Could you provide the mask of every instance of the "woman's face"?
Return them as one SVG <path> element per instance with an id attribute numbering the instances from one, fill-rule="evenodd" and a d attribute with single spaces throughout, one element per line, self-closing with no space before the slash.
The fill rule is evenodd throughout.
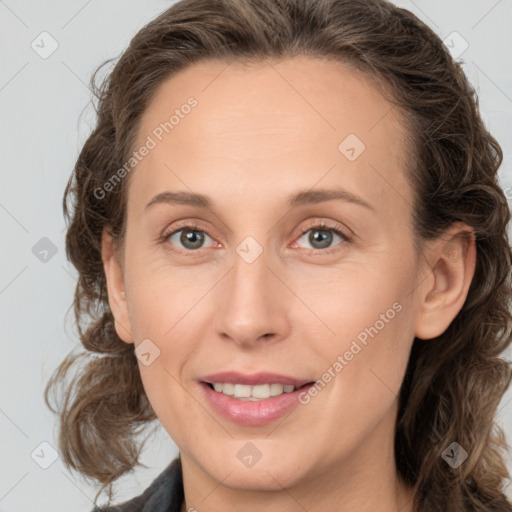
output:
<path id="1" fill-rule="evenodd" d="M 126 292 L 126 304 L 116 311 L 118 333 L 127 343 L 135 342 L 144 387 L 159 420 L 180 449 L 183 463 L 210 479 L 233 488 L 278 489 L 339 472 L 366 472 L 391 452 L 399 392 L 419 318 L 417 300 L 423 259 L 414 253 L 411 220 L 412 192 L 406 180 L 405 127 L 392 107 L 360 75 L 337 63 L 303 57 L 251 65 L 205 62 L 191 66 L 162 84 L 142 117 L 134 150 L 144 155 L 129 176 L 125 253 L 119 287 Z M 318 382 L 290 393 L 289 385 Z"/>

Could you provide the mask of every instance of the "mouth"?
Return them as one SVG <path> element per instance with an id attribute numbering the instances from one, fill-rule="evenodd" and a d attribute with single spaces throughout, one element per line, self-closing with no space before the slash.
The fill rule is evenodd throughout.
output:
<path id="1" fill-rule="evenodd" d="M 299 399 L 315 382 L 308 379 L 298 379 L 278 374 L 262 373 L 250 375 L 236 372 L 225 372 L 200 378 L 199 383 L 207 400 L 213 411 L 229 421 L 248 426 L 264 425 L 276 420 L 289 413 L 301 403 Z"/>

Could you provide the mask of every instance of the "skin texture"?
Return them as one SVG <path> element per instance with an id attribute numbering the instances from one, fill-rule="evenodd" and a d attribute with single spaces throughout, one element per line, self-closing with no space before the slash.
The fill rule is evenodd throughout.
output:
<path id="1" fill-rule="evenodd" d="M 459 224 L 415 253 L 411 223 L 413 193 L 406 179 L 404 137 L 407 129 L 389 103 L 358 73 L 338 63 L 304 57 L 247 64 L 209 61 L 190 66 L 161 85 L 141 119 L 136 146 L 140 147 L 155 128 L 193 95 L 199 103 L 138 165 L 129 177 L 127 228 L 124 257 L 117 257 L 106 229 L 103 241 L 103 260 L 117 333 L 125 342 L 139 344 L 148 337 L 161 353 L 150 365 L 139 364 L 144 387 L 159 420 L 181 450 L 187 510 L 215 512 L 228 510 L 275 511 L 411 511 L 410 492 L 397 480 L 393 456 L 393 439 L 399 393 L 414 336 L 427 340 L 442 333 L 462 307 L 473 275 L 476 249 L 471 228 Z M 307 405 L 296 407 L 288 416 L 264 426 L 241 426 L 220 417 L 204 399 L 197 378 L 217 371 L 273 372 L 313 381 L 321 378 L 364 329 L 374 325 L 397 301 L 402 308 Z M 341 188 L 364 199 L 372 208 L 337 199 L 289 208 L 287 197 L 304 190 Z M 210 197 L 214 210 L 179 204 L 157 204 L 145 209 L 152 198 L 163 191 L 202 193 Z M 197 225 L 206 238 L 198 250 L 179 242 L 182 231 L 162 241 L 163 234 L 183 229 L 182 221 Z M 337 147 L 350 134 L 356 134 L 367 148 L 352 162 Z M 263 455 L 253 467 L 244 467 L 236 453 L 250 440 Z M 264 251 L 250 264 L 235 250 L 250 235 Z M 326 247 L 312 237 L 320 221 L 353 237 L 349 243 L 331 231 L 321 231 L 333 240 Z"/>

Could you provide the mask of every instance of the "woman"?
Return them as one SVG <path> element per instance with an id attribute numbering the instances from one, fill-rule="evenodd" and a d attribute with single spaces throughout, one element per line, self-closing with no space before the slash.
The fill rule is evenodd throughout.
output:
<path id="1" fill-rule="evenodd" d="M 157 418 L 181 452 L 144 494 L 112 510 L 285 511 L 512 511 L 501 487 L 508 475 L 501 455 L 507 444 L 493 417 L 512 376 L 509 364 L 498 357 L 510 343 L 510 250 L 506 230 L 510 213 L 496 174 L 502 160 L 501 148 L 482 123 L 473 89 L 438 37 L 414 15 L 383 0 L 181 0 L 139 31 L 98 91 L 98 123 L 81 151 L 65 194 L 64 209 L 68 217 L 67 254 L 80 273 L 74 304 L 86 363 L 68 388 L 60 412 L 60 449 L 67 465 L 102 483 L 112 501 L 112 482 L 137 465 L 141 448 L 135 434 Z M 81 358 L 69 355 L 49 382 L 46 392 L 65 381 L 68 369 Z"/>

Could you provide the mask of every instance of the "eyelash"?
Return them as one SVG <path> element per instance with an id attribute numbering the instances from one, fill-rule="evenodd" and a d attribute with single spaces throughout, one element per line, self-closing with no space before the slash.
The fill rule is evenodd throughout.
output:
<path id="1" fill-rule="evenodd" d="M 313 254 L 328 254 L 334 251 L 336 251 L 338 246 L 348 244 L 352 242 L 352 237 L 343 232 L 339 225 L 330 225 L 321 221 L 314 224 L 301 231 L 298 239 L 302 238 L 302 236 L 310 231 L 328 231 L 332 232 L 340 237 L 343 240 L 335 246 L 324 249 L 308 249 Z M 213 239 L 206 230 L 201 228 L 201 226 L 195 223 L 190 223 L 179 226 L 178 230 L 175 228 L 165 231 L 159 239 L 159 243 L 166 244 L 171 236 L 184 230 L 191 231 L 198 231 L 204 233 Z M 192 253 L 199 252 L 200 249 L 192 250 L 187 250 L 170 248 L 170 250 L 179 254 L 189 255 Z"/>
<path id="2" fill-rule="evenodd" d="M 338 224 L 330 225 L 324 221 L 320 221 L 309 226 L 301 231 L 298 239 L 302 238 L 304 235 L 310 231 L 328 231 L 333 233 L 339 236 L 343 240 L 337 244 L 337 245 L 323 249 L 309 249 L 311 254 L 329 254 L 336 251 L 340 249 L 339 245 L 340 247 L 352 242 L 352 238 L 346 234 Z"/>

